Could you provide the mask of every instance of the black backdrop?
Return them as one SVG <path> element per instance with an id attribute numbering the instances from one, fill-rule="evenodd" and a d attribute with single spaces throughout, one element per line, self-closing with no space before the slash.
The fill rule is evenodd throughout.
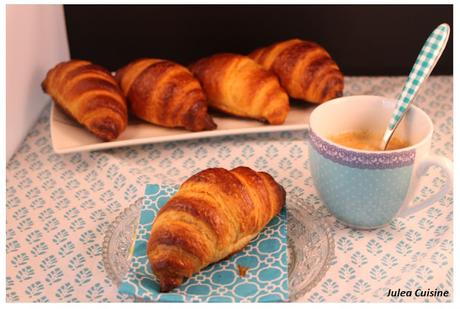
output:
<path id="1" fill-rule="evenodd" d="M 421 47 L 431 31 L 440 23 L 447 22 L 452 26 L 453 18 L 453 5 L 350 5 L 346 6 L 330 5 L 273 5 L 255 6 L 205 5 L 186 6 L 182 5 L 134 5 L 128 6 L 110 5 L 65 5 L 65 12 L 71 56 L 75 58 L 87 59 L 114 70 L 136 58 L 145 56 L 168 59 L 187 64 L 201 57 L 220 52 L 248 53 L 255 48 L 281 40 L 296 37 L 312 40 L 321 44 L 330 52 L 346 75 L 407 75 Z M 432 74 L 452 74 L 452 34 L 444 54 Z"/>

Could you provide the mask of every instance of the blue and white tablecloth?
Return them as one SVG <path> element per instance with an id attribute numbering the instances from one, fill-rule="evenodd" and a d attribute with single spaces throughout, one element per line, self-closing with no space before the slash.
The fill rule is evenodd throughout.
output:
<path id="1" fill-rule="evenodd" d="M 309 173 L 305 131 L 246 135 L 138 146 L 105 151 L 60 155 L 54 153 L 51 145 L 49 127 L 49 108 L 47 108 L 7 166 L 6 199 L 7 203 L 6 246 L 6 293 L 8 302 L 72 302 L 133 301 L 130 297 L 119 293 L 105 272 L 102 256 L 102 242 L 106 228 L 122 210 L 141 196 L 146 183 L 180 183 L 193 174 L 207 167 L 221 166 L 227 168 L 243 165 L 269 172 L 289 191 L 300 193 L 315 205 L 321 204 Z M 357 231 L 346 228 L 331 217 L 336 244 L 336 258 L 323 280 L 300 300 L 309 302 L 412 301 L 452 301 L 453 260 L 452 256 L 453 238 L 453 198 L 451 193 L 432 207 L 411 217 L 395 219 L 390 226 L 373 231 Z M 435 124 L 432 152 L 452 158 L 452 76 L 429 77 L 415 103 L 429 114 Z M 395 97 L 401 89 L 405 77 L 346 77 L 346 94 L 372 94 Z M 449 296 L 436 298 L 388 297 L 384 295 L 388 288 L 397 289 L 440 289 L 450 291 Z M 442 184 L 443 179 L 435 169 L 425 179 L 419 195 L 422 199 Z"/>

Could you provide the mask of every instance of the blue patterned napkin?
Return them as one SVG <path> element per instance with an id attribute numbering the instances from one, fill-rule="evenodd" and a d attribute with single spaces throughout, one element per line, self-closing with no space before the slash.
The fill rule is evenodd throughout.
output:
<path id="1" fill-rule="evenodd" d="M 149 236 L 152 223 L 158 211 L 177 190 L 178 186 L 171 186 L 150 184 L 146 187 L 144 200 L 128 273 L 119 288 L 119 292 L 129 294 L 148 301 L 174 302 L 271 302 L 288 301 L 287 241 L 286 226 L 286 214 L 285 209 L 266 226 L 261 233 L 240 252 L 227 259 L 209 266 L 187 280 L 178 288 L 168 293 L 159 293 L 159 283 L 154 279 L 146 253 L 146 246 Z M 238 265 L 249 268 L 244 277 L 239 276 Z"/>

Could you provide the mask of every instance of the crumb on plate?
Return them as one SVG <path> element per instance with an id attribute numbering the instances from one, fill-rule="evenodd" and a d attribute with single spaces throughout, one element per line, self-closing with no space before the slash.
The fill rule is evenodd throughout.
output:
<path id="1" fill-rule="evenodd" d="M 244 277 L 246 274 L 249 268 L 247 267 L 242 266 L 238 264 L 237 265 L 239 273 L 239 274 L 240 277 Z"/>

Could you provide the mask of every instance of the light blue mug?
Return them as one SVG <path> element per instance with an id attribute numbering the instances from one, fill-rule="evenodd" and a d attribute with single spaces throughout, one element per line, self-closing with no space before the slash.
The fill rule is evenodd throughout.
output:
<path id="1" fill-rule="evenodd" d="M 391 222 L 394 217 L 411 215 L 443 197 L 452 188 L 452 162 L 446 158 L 429 154 L 433 129 L 433 125 L 428 115 L 416 106 L 412 106 L 395 132 L 395 136 L 410 143 L 408 147 L 390 151 L 368 151 L 349 148 L 330 141 L 330 137 L 341 133 L 366 130 L 378 132 L 384 132 L 397 100 L 376 96 L 345 96 L 326 102 L 315 108 L 310 117 L 309 140 L 309 152 L 310 168 L 315 186 L 325 205 L 338 220 L 353 228 L 370 229 L 381 227 Z M 421 178 L 430 166 L 439 166 L 447 176 L 447 180 L 438 191 L 423 201 L 416 204 L 412 202 Z"/>

